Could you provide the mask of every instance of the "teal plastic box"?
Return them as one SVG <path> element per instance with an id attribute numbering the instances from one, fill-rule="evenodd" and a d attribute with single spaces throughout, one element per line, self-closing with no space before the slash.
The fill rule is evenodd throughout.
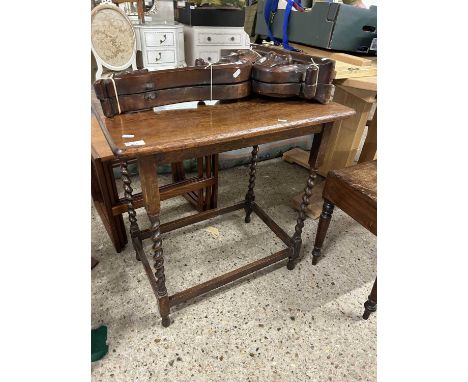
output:
<path id="1" fill-rule="evenodd" d="M 305 12 L 291 11 L 288 30 L 289 41 L 326 49 L 359 53 L 374 53 L 370 49 L 373 42 L 377 37 L 377 7 L 372 6 L 368 9 L 357 8 L 352 6 L 339 3 L 316 2 Z M 255 33 L 263 37 L 268 37 L 267 27 L 264 18 L 264 12 L 265 0 L 259 0 L 258 5 Z M 284 10 L 278 10 L 273 20 L 272 27 L 273 36 L 282 40 L 282 32 Z"/>

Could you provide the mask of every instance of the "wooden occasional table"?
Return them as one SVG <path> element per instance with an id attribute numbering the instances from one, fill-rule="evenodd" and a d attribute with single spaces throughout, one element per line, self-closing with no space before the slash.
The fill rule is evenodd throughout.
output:
<path id="1" fill-rule="evenodd" d="M 287 259 L 287 268 L 292 270 L 299 255 L 302 243 L 301 236 L 305 218 L 305 212 L 320 163 L 323 159 L 326 144 L 333 122 L 350 117 L 354 114 L 354 109 L 335 103 L 324 105 L 316 104 L 301 100 L 282 100 L 255 98 L 212 106 L 202 106 L 195 110 L 179 110 L 156 113 L 148 111 L 120 115 L 106 119 L 97 100 L 93 96 L 92 109 L 113 152 L 119 160 L 127 203 L 133 244 L 138 257 L 141 261 L 157 299 L 163 327 L 170 324 L 170 307 L 205 293 L 277 262 Z M 243 208 L 246 213 L 245 221 L 250 223 L 250 216 L 254 211 L 260 218 L 285 244 L 285 249 L 188 289 L 169 296 L 165 281 L 164 261 L 161 234 Z M 244 200 L 232 206 L 199 213 L 160 225 L 160 199 L 157 171 L 157 163 L 172 163 L 191 158 L 247 147 L 253 146 L 247 192 Z M 310 170 L 294 233 L 292 238 L 264 212 L 255 201 L 254 191 L 258 145 L 289 138 L 302 136 L 315 133 L 309 159 Z M 152 227 L 146 230 L 140 230 L 136 218 L 130 178 L 128 177 L 127 162 L 128 158 L 137 158 L 142 188 L 143 201 Z M 154 274 L 141 242 L 150 237 L 153 243 L 150 255 L 154 262 Z M 135 141 L 144 140 L 143 146 L 126 147 L 123 135 L 133 134 Z"/>

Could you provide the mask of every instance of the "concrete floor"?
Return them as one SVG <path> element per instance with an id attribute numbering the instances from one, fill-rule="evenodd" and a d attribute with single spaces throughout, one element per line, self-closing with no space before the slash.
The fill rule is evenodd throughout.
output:
<path id="1" fill-rule="evenodd" d="M 324 256 L 318 266 L 312 266 L 310 254 L 318 221 L 306 219 L 303 236 L 305 256 L 292 272 L 284 266 L 274 266 L 176 308 L 171 311 L 172 325 L 168 328 L 161 327 L 156 301 L 141 264 L 137 261 L 130 244 L 121 254 L 116 254 L 99 217 L 92 209 L 92 255 L 101 262 L 92 272 L 92 328 L 105 323 L 108 327 L 109 353 L 100 361 L 92 364 L 92 381 L 372 381 L 376 380 L 376 313 L 367 321 L 362 320 L 363 304 L 369 294 L 376 272 L 376 238 L 339 210 L 335 210 L 324 247 Z M 170 294 L 282 249 L 282 244 L 255 215 L 247 226 L 243 221 L 243 212 L 239 211 L 163 235 L 167 289 Z M 304 188 L 307 175 L 306 169 L 275 159 L 257 164 L 256 200 L 289 234 L 293 233 L 297 214 L 290 206 L 290 199 Z M 219 205 L 225 206 L 243 198 L 247 189 L 248 168 L 244 166 L 220 172 Z M 182 197 L 162 202 L 162 222 L 192 213 L 192 209 Z M 140 227 L 148 223 L 141 209 L 138 213 Z"/>

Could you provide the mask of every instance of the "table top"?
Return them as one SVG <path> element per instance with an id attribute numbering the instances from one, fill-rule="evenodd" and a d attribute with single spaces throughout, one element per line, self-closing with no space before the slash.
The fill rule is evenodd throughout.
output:
<path id="1" fill-rule="evenodd" d="M 95 115 L 91 114 L 91 154 L 94 159 L 100 159 L 104 161 L 116 159 L 112 151 L 109 146 L 96 118 Z"/>
<path id="2" fill-rule="evenodd" d="M 114 155 L 124 158 L 155 154 L 167 160 L 180 160 L 210 153 L 217 153 L 258 144 L 320 132 L 324 123 L 331 122 L 349 117 L 355 114 L 354 109 L 335 103 L 324 105 L 298 99 L 279 99 L 255 97 L 234 102 L 224 103 L 212 106 L 200 106 L 196 109 L 162 111 L 157 113 L 150 111 L 123 114 L 108 118 L 104 116 L 99 102 L 93 94 L 92 109 Z M 129 147 L 124 143 L 132 142 L 144 140 L 144 145 Z"/>

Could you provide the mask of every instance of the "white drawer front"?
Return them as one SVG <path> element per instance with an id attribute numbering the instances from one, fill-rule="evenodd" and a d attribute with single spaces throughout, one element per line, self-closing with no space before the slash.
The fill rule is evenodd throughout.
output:
<path id="1" fill-rule="evenodd" d="M 238 45 L 242 43 L 242 32 L 234 32 L 232 33 L 198 33 L 198 43 L 202 45 Z"/>
<path id="2" fill-rule="evenodd" d="M 147 60 L 149 65 L 160 64 L 175 64 L 175 52 L 171 50 L 147 50 L 146 53 Z"/>
<path id="3" fill-rule="evenodd" d="M 157 47 L 170 46 L 174 46 L 175 37 L 174 36 L 174 32 L 158 31 L 144 31 L 145 41 L 147 47 Z"/>
<path id="4" fill-rule="evenodd" d="M 209 50 L 202 50 L 204 51 L 199 51 L 199 52 L 196 58 L 201 58 L 210 63 L 214 63 L 218 62 L 220 57 L 219 52 L 218 50 L 214 50 L 207 51 Z"/>

